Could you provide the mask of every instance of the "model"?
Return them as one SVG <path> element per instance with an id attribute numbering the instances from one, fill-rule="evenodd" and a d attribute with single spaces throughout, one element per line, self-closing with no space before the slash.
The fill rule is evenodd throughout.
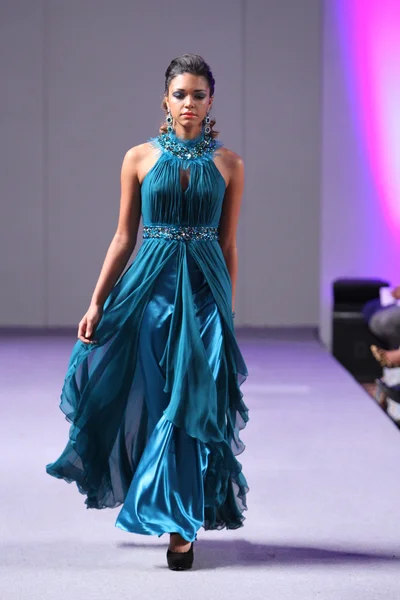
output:
<path id="1" fill-rule="evenodd" d="M 215 122 L 209 114 L 214 98 L 215 81 L 208 65 L 199 55 L 187 54 L 173 60 L 166 71 L 163 104 L 165 119 L 158 136 L 130 149 L 124 157 L 121 174 L 120 214 L 117 229 L 108 251 L 88 310 L 79 324 L 78 339 L 72 351 L 61 395 L 61 408 L 71 425 L 69 439 L 61 456 L 45 468 L 50 475 L 76 483 L 89 509 L 122 506 L 115 525 L 128 532 L 151 535 L 171 534 L 167 558 L 170 569 L 183 570 L 193 566 L 193 543 L 201 526 L 207 529 L 235 529 L 243 525 L 248 486 L 236 456 L 245 448 L 238 434 L 249 418 L 240 387 L 249 375 L 234 332 L 234 302 L 238 264 L 236 235 L 244 182 L 243 159 L 223 146 L 213 129 Z M 143 240 L 133 263 L 123 272 L 136 245 L 140 217 L 143 221 Z"/>

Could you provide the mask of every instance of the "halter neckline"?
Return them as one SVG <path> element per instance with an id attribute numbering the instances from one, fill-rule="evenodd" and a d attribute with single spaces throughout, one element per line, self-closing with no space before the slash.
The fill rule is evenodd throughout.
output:
<path id="1" fill-rule="evenodd" d="M 174 131 L 160 134 L 156 139 L 159 146 L 161 147 L 163 151 L 180 159 L 186 161 L 190 161 L 207 158 L 210 158 L 217 148 L 221 147 L 222 143 L 208 135 L 204 135 L 204 129 L 195 139 L 182 139 L 178 137 Z"/>

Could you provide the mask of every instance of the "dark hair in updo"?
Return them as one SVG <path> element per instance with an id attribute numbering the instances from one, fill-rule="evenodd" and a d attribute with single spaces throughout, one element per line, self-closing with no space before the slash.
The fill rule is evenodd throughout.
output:
<path id="1" fill-rule="evenodd" d="M 166 114 L 167 110 L 165 99 L 167 95 L 171 81 L 177 76 L 186 73 L 192 74 L 196 76 L 201 76 L 205 78 L 210 88 L 210 97 L 214 97 L 215 85 L 215 80 L 209 66 L 201 56 L 196 54 L 184 54 L 184 55 L 177 57 L 172 60 L 165 73 L 165 83 L 164 96 L 162 106 Z M 216 122 L 213 118 L 210 123 L 211 129 L 210 136 L 214 138 L 218 136 L 218 132 L 212 130 Z M 160 128 L 160 133 L 167 133 L 167 124 L 163 123 Z"/>

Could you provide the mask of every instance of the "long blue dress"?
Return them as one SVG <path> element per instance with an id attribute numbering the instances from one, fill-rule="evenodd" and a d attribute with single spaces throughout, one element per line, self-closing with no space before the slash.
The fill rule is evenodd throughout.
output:
<path id="1" fill-rule="evenodd" d="M 159 137 L 150 140 L 158 151 L 157 161 L 144 178 L 141 189 L 143 240 L 135 259 L 114 287 L 106 301 L 93 346 L 77 341 L 72 351 L 62 391 L 60 408 L 71 425 L 67 444 L 61 456 L 45 468 L 49 474 L 77 484 L 88 508 L 121 507 L 115 526 L 130 532 L 159 535 L 176 531 L 189 541 L 196 539 L 196 533 L 202 525 L 205 529 L 238 528 L 243 524 L 248 486 L 236 457 L 245 448 L 238 434 L 249 418 L 240 387 L 247 377 L 247 369 L 236 340 L 232 316 L 232 284 L 218 238 L 218 230 L 226 184 L 212 157 L 221 145 L 217 143 L 213 152 L 182 158 L 168 150 Z M 184 142 L 186 148 L 194 148 L 198 139 Z M 185 172 L 190 180 L 185 190 L 181 177 Z"/>

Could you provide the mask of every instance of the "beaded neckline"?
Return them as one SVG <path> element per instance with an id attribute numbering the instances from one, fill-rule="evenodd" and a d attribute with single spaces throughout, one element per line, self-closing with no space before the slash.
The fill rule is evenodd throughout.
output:
<path id="1" fill-rule="evenodd" d="M 196 159 L 213 153 L 213 152 L 222 145 L 210 136 L 205 136 L 203 132 L 197 138 L 186 140 L 178 137 L 175 132 L 166 133 L 160 134 L 157 138 L 158 143 L 165 151 L 185 160 Z"/>

